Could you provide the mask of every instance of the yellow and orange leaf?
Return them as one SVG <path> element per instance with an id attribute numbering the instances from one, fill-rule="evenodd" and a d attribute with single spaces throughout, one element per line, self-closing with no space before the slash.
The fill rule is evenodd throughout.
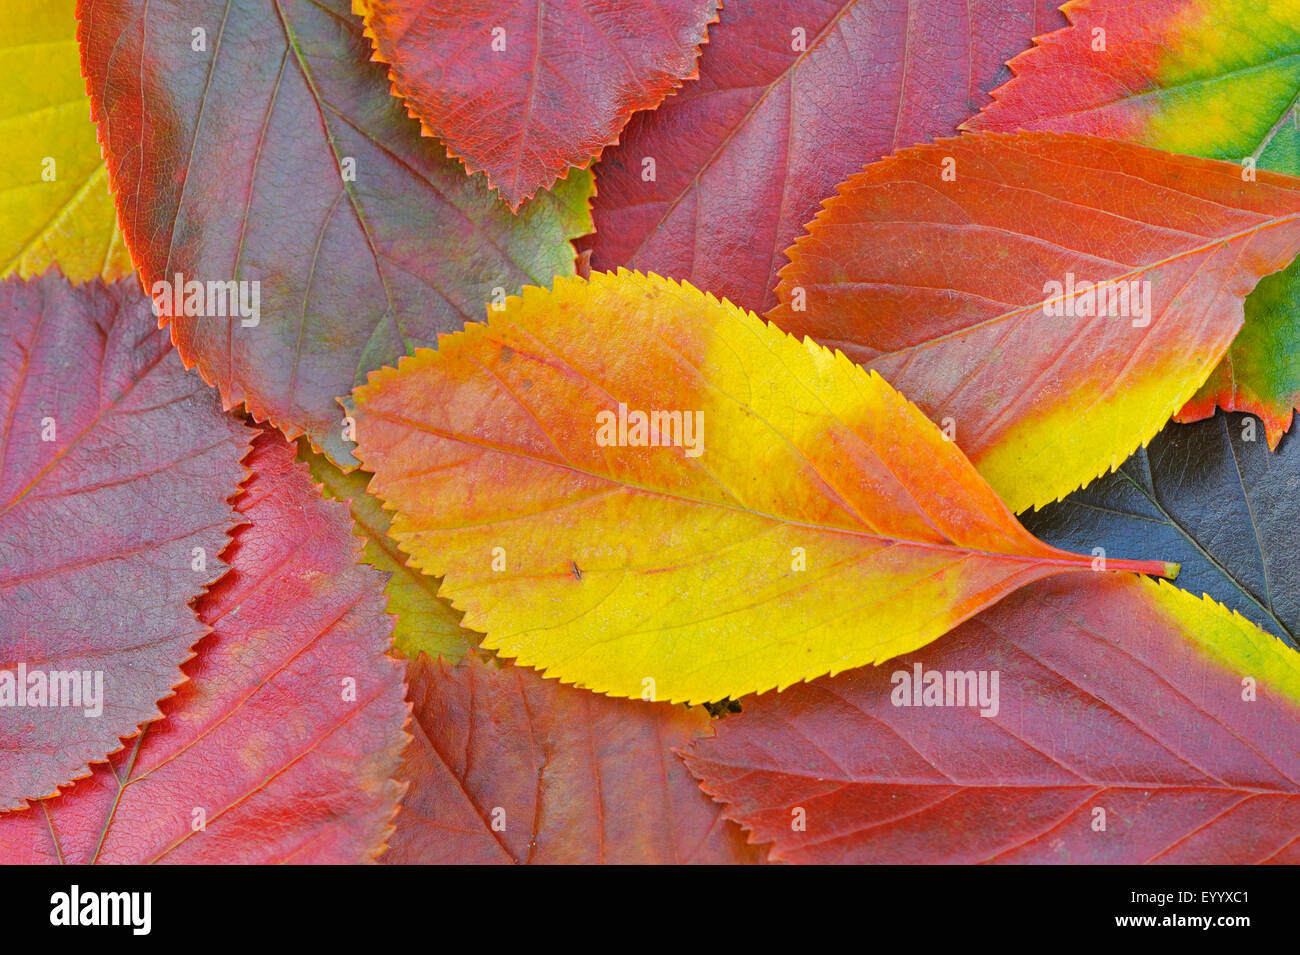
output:
<path id="1" fill-rule="evenodd" d="M 355 391 L 358 457 L 375 475 L 369 489 L 396 512 L 389 531 L 417 568 L 445 579 L 440 593 L 465 612 L 463 624 L 487 634 L 482 646 L 568 682 L 611 695 L 697 702 L 756 692 L 882 660 L 920 647 L 1027 582 L 1067 571 L 1091 572 L 1093 560 L 1047 546 L 1025 531 L 959 449 L 882 378 L 809 341 L 800 342 L 730 303 L 659 276 L 623 271 L 557 280 L 554 292 L 530 287 L 481 323 L 378 372 Z M 1111 570 L 1173 573 L 1164 562 L 1107 561 Z M 653 433 L 636 415 L 656 413 Z"/>

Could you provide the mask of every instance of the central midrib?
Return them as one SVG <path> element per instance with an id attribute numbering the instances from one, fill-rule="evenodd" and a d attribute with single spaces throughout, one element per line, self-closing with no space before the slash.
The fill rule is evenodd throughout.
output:
<path id="1" fill-rule="evenodd" d="M 791 519 L 761 511 L 690 497 L 660 489 L 618 480 L 606 475 L 524 451 L 448 432 L 423 423 L 370 408 L 365 413 L 395 424 L 403 425 L 443 439 L 540 463 L 629 490 L 704 508 L 709 507 L 752 516 L 785 526 L 802 528 L 821 533 L 841 534 L 875 541 L 896 542 L 919 548 L 964 556 L 975 555 L 997 560 L 1009 560 L 1038 565 L 1058 566 L 1071 569 L 1091 568 L 1091 558 L 1066 552 L 1040 541 L 1040 546 L 1063 555 L 1059 557 L 1038 556 L 1016 552 L 996 552 L 961 545 L 951 541 L 947 544 L 892 537 L 881 533 Z M 381 499 L 388 500 L 381 492 L 376 492 Z"/>

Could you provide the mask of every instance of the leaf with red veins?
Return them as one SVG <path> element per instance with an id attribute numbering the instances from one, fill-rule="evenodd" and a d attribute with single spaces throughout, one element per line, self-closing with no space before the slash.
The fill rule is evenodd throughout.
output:
<path id="1" fill-rule="evenodd" d="M 230 502 L 247 472 L 242 464 L 252 433 L 236 419 L 223 414 L 214 394 L 184 368 L 133 280 L 107 285 L 97 280 L 76 288 L 52 271 L 28 283 L 13 279 L 0 283 L 0 810 L 19 808 L 82 776 L 159 714 L 158 703 L 183 680 L 181 666 L 206 630 L 191 605 L 227 569 L 220 556 L 238 519 Z"/>
<path id="2" fill-rule="evenodd" d="M 752 310 L 763 311 L 776 304 L 774 288 L 788 248 L 836 185 L 874 160 L 915 143 L 955 133 L 958 124 L 988 100 L 988 92 L 1009 76 L 1004 61 L 1031 45 L 1032 37 L 1066 24 L 1052 0 L 751 0 L 726 6 L 700 58 L 699 75 L 655 111 L 634 116 L 618 146 L 608 150 L 596 168 L 595 235 L 580 244 L 592 250 L 591 267 L 600 271 L 622 266 L 684 280 Z"/>
<path id="3" fill-rule="evenodd" d="M 1100 574 L 1055 578 L 1032 583 L 917 655 L 745 701 L 744 714 L 721 721 L 716 738 L 699 741 L 684 756 L 701 783 L 778 861 L 806 863 L 1064 863 L 1079 864 L 1300 862 L 1300 654 L 1220 605 L 1162 582 Z"/>
<path id="4" fill-rule="evenodd" d="M 362 564 L 344 504 L 324 500 L 281 437 L 267 431 L 256 439 L 248 462 L 254 471 L 237 503 L 248 524 L 236 530 L 229 554 L 231 570 L 200 603 L 200 619 L 213 628 L 186 669 L 190 679 L 163 706 L 164 720 L 147 728 L 129 746 L 71 789 L 26 811 L 0 815 L 0 861 L 7 863 L 352 863 L 372 860 L 383 850 L 403 787 L 393 779 L 409 737 L 402 729 L 408 713 L 400 664 L 387 655 L 392 622 L 384 612 L 383 575 Z"/>
<path id="5" fill-rule="evenodd" d="M 439 137 L 470 172 L 486 171 L 488 181 L 514 209 L 576 167 L 583 167 L 616 141 L 634 112 L 655 109 L 668 94 L 697 75 L 696 60 L 710 24 L 718 22 L 718 0 L 380 0 L 353 0 L 353 9 L 364 16 L 377 61 L 388 63 L 395 93 L 403 97 L 412 115 L 420 119 L 426 135 Z"/>
<path id="6" fill-rule="evenodd" d="M 408 667 L 415 739 L 406 756 L 403 777 L 411 782 L 385 861 L 393 864 L 492 863 L 728 864 L 760 862 L 762 856 L 701 792 L 674 751 L 709 733 L 705 711 L 660 703 L 617 700 L 561 685 L 526 668 L 485 663 L 470 654 L 458 668 L 423 654 Z"/>

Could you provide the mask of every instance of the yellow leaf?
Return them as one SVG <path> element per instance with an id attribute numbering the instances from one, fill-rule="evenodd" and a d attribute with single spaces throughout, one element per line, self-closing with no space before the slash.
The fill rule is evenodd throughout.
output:
<path id="1" fill-rule="evenodd" d="M 12 0 L 5 8 L 5 33 L 0 45 L 0 165 L 6 176 L 0 187 L 0 278 L 15 274 L 28 279 L 55 264 L 75 283 L 99 276 L 112 281 L 134 271 L 119 229 L 79 63 L 74 0 Z"/>
<path id="2" fill-rule="evenodd" d="M 396 512 L 389 532 L 420 570 L 445 577 L 441 593 L 465 612 L 464 625 L 488 634 L 482 645 L 563 680 L 613 695 L 699 702 L 777 687 L 912 652 L 1028 581 L 1067 571 L 1093 572 L 1093 560 L 1048 547 L 1024 530 L 960 450 L 882 378 L 809 341 L 800 342 L 731 304 L 662 278 L 622 271 L 557 281 L 554 292 L 528 287 L 489 319 L 374 374 L 355 392 L 358 456 L 374 476 L 369 489 Z M 1174 573 L 1164 562 L 1105 561 L 1108 570 Z"/>

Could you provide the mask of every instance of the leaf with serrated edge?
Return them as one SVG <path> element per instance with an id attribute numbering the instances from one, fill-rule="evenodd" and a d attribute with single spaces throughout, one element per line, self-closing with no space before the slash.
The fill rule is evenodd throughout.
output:
<path id="1" fill-rule="evenodd" d="M 1091 0 L 1069 3 L 1063 9 L 1074 25 L 1038 39 L 1038 45 L 1010 61 L 1016 78 L 992 93 L 996 101 L 966 123 L 964 128 L 992 130 L 1041 129 L 1087 133 L 1125 139 L 1172 151 L 1241 163 L 1249 157 L 1262 168 L 1300 176 L 1300 1 L 1284 0 Z M 1216 407 L 1255 413 L 1265 422 L 1270 444 L 1276 446 L 1300 400 L 1300 266 L 1300 262 L 1265 280 L 1246 301 L 1246 324 L 1221 363 L 1176 419 L 1190 422 L 1210 416 Z"/>
<path id="2" fill-rule="evenodd" d="M 221 410 L 215 397 L 195 375 L 187 374 L 134 281 L 106 285 L 97 279 L 75 288 L 53 271 L 29 283 L 12 278 L 0 283 L 0 810 L 21 806 L 91 772 L 88 764 L 102 760 L 159 713 L 158 705 L 183 679 L 181 666 L 206 630 L 191 605 L 226 570 L 221 555 L 238 520 L 230 502 L 247 472 L 242 464 L 252 433 Z"/>
<path id="3" fill-rule="evenodd" d="M 1258 182 L 1245 182 L 1234 164 L 1173 155 L 1124 142 L 1049 133 L 968 135 L 906 150 L 848 179 L 796 243 L 777 292 L 782 302 L 767 317 L 793 334 L 808 335 L 880 373 L 935 421 L 949 420 L 965 453 L 1015 512 L 1054 501 L 1113 468 L 1151 438 L 1204 381 L 1242 326 L 1242 301 L 1261 277 L 1285 267 L 1300 250 L 1300 180 L 1261 171 Z M 1110 281 L 1102 315 L 1091 315 L 1084 287 Z"/>
<path id="4" fill-rule="evenodd" d="M 218 315 L 176 316 L 169 322 L 182 358 L 218 388 L 227 405 L 243 403 L 258 420 L 270 420 L 290 438 L 306 433 L 315 447 L 346 468 L 354 465 L 338 402 L 370 371 L 483 314 L 483 303 L 527 284 L 548 284 L 554 275 L 574 273 L 573 238 L 590 230 L 591 173 L 580 170 L 513 216 L 480 176 L 471 178 L 427 139 L 391 93 L 382 66 L 369 62 L 369 45 L 346 0 L 199 0 L 167 5 L 138 0 L 82 1 L 79 10 L 83 65 L 127 243 L 147 289 L 174 282 L 258 282 L 258 324 L 247 326 L 214 294 Z M 187 41 L 195 24 L 207 24 L 206 53 L 194 52 Z M 355 160 L 355 180 L 344 175 L 346 159 Z M 251 313 L 253 285 L 241 289 Z"/>
<path id="5" fill-rule="evenodd" d="M 371 475 L 358 469 L 344 474 L 322 455 L 312 452 L 303 438 L 299 440 L 298 459 L 308 465 L 312 477 L 328 496 L 349 505 L 356 533 L 363 540 L 365 562 L 389 576 L 385 591 L 388 598 L 388 610 L 395 617 L 394 650 L 405 657 L 415 658 L 422 652 L 435 656 L 445 656 L 455 663 L 480 642 L 483 636 L 460 626 L 461 615 L 444 599 L 438 596 L 439 580 L 407 566 L 406 559 L 388 533 L 391 516 L 366 489 Z"/>
<path id="6" fill-rule="evenodd" d="M 697 75 L 696 60 L 710 23 L 716 23 L 720 0 L 479 0 L 353 0 L 353 10 L 365 17 L 366 32 L 375 45 L 375 59 L 389 64 L 394 93 L 403 97 L 427 135 L 439 137 L 470 172 L 485 171 L 491 186 L 514 208 L 576 167 L 585 167 L 615 142 L 633 112 L 655 109 L 667 94 Z"/>
<path id="7" fill-rule="evenodd" d="M 580 244 L 591 249 L 593 268 L 607 270 L 623 266 L 686 280 L 755 311 L 771 308 L 783 254 L 834 187 L 866 163 L 913 143 L 955 133 L 958 124 L 987 101 L 987 93 L 1008 75 L 1004 61 L 1029 46 L 1033 36 L 1065 24 L 1053 0 L 746 0 L 724 5 L 720 23 L 712 27 L 699 62 L 700 75 L 653 111 L 632 117 L 619 145 L 606 151 L 596 168 L 595 234 Z"/>
<path id="8" fill-rule="evenodd" d="M 726 864 L 758 862 L 762 856 L 699 790 L 674 751 L 709 733 L 709 718 L 702 710 L 600 697 L 544 679 L 529 669 L 481 662 L 471 655 L 458 667 L 423 656 L 408 666 L 414 740 L 406 755 L 401 777 L 411 783 L 384 861 L 395 864 L 683 864 Z"/>
<path id="9" fill-rule="evenodd" d="M 745 311 L 668 279 L 625 272 L 557 281 L 554 293 L 530 287 L 491 318 L 372 375 L 355 393 L 359 458 L 374 475 L 369 489 L 396 513 L 389 531 L 417 568 L 445 578 L 440 592 L 465 612 L 464 624 L 487 634 L 482 646 L 568 682 L 611 695 L 698 702 L 761 691 L 884 659 L 919 647 L 1028 581 L 1066 571 L 1091 572 L 1091 559 L 1045 546 L 1025 532 L 956 446 L 885 382 L 811 342 L 800 343 Z M 621 446 L 598 426 L 617 416 L 624 411 L 682 413 L 660 446 Z M 1112 569 L 1172 574 L 1164 562 L 1108 562 Z"/>
<path id="10" fill-rule="evenodd" d="M 1251 416 L 1218 414 L 1212 420 L 1189 425 L 1171 424 L 1116 471 L 1058 503 L 1024 516 L 1025 527 L 1053 545 L 1090 552 L 1096 549 L 1138 557 L 1160 556 L 1180 561 L 1179 584 L 1192 592 L 1203 592 L 1280 638 L 1300 645 L 1300 564 L 1295 559 L 1296 528 L 1300 525 L 1300 441 L 1288 435 L 1274 453 L 1268 450 L 1261 425 Z"/>
<path id="11" fill-rule="evenodd" d="M 270 431 L 259 436 L 247 461 L 254 471 L 237 503 L 248 524 L 236 531 L 229 555 L 231 570 L 200 603 L 200 618 L 213 628 L 186 669 L 190 679 L 163 705 L 164 719 L 150 726 L 105 766 L 57 797 L 25 811 L 0 815 L 0 861 L 8 863 L 353 863 L 374 860 L 385 846 L 403 787 L 393 779 L 409 736 L 402 730 L 407 716 L 401 663 L 385 655 L 392 621 L 383 613 L 382 575 L 358 562 L 360 548 L 342 504 L 323 500 L 281 437 Z"/>
<path id="12" fill-rule="evenodd" d="M 1300 863 L 1300 659 L 1293 650 L 1218 604 L 1167 584 L 1129 577 L 1071 575 L 1031 584 L 926 650 L 882 669 L 863 669 L 747 703 L 743 714 L 720 721 L 716 738 L 697 743 L 685 754 L 688 766 L 755 842 L 770 843 L 773 860 L 809 863 Z M 958 683 L 978 685 L 983 671 L 986 702 L 997 673 L 997 711 L 960 701 Z M 919 665 L 923 687 L 938 673 L 942 688 L 928 698 L 908 694 Z"/>
<path id="13" fill-rule="evenodd" d="M 9 0 L 4 11 L 6 27 L 0 46 L 0 192 L 0 278 L 15 274 L 29 279 L 55 264 L 75 283 L 98 277 L 111 281 L 133 272 L 117 221 L 106 172 L 90 117 L 90 104 L 79 67 L 74 0 Z"/>

